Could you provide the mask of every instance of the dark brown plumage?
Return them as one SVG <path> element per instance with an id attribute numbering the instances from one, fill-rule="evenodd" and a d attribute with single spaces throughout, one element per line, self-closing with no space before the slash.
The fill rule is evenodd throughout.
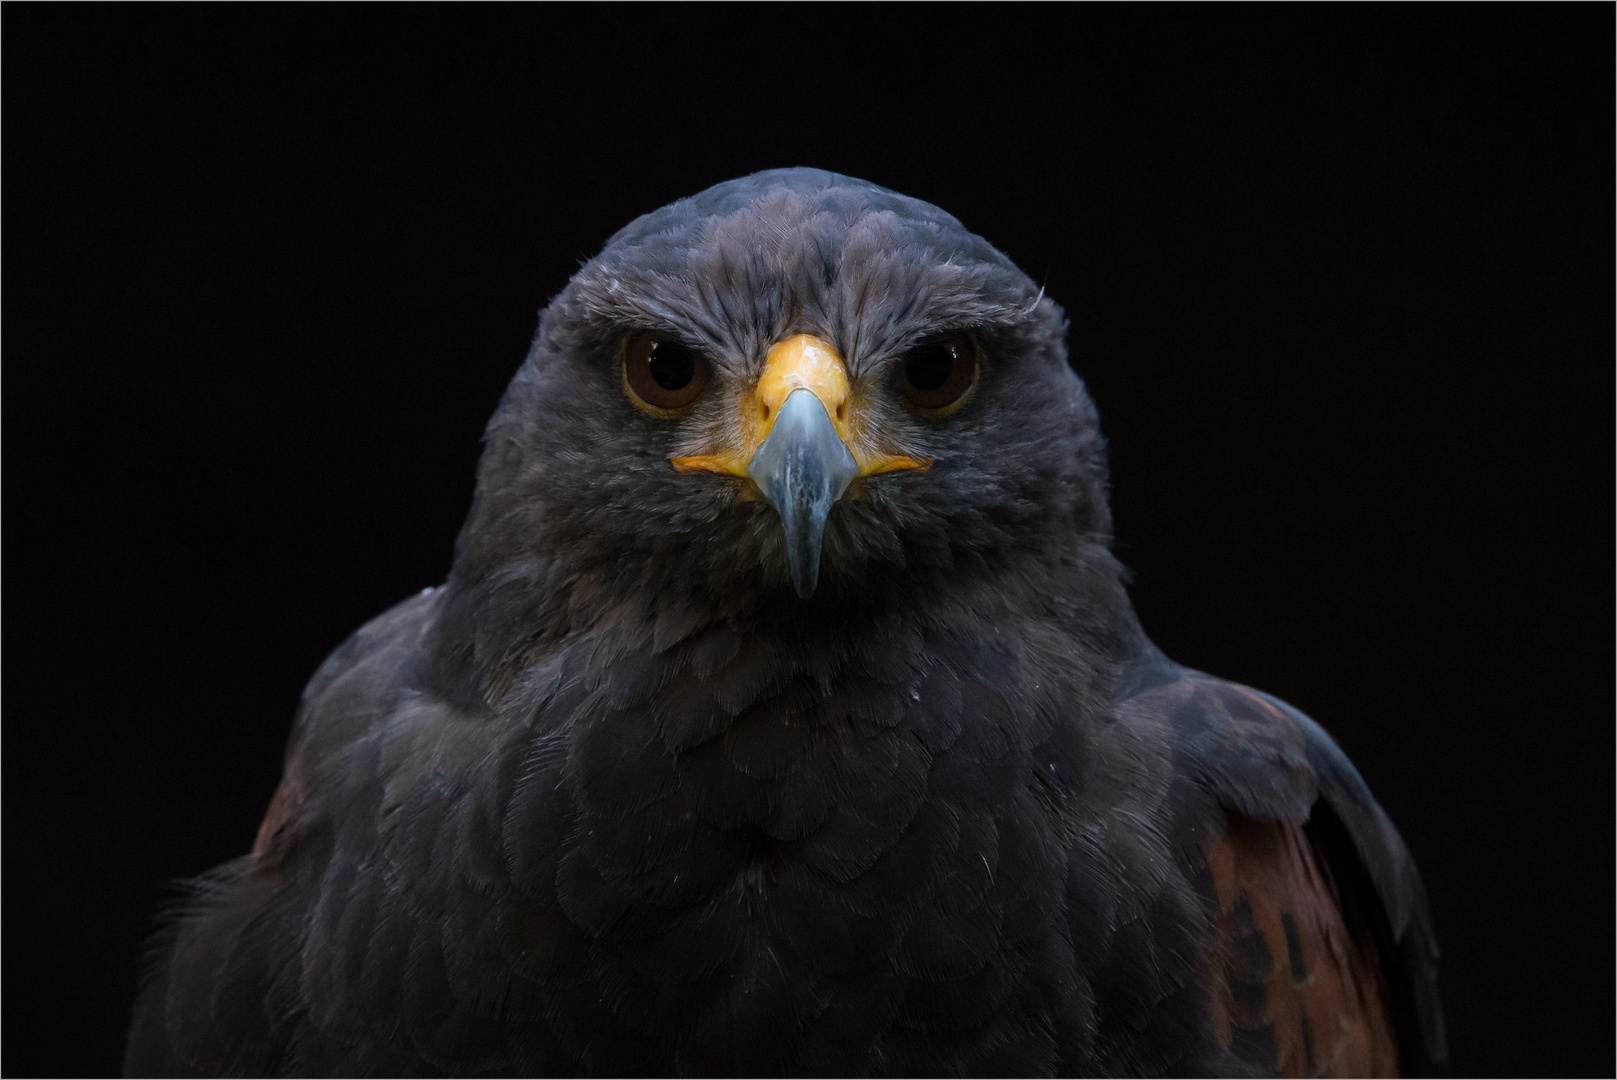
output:
<path id="1" fill-rule="evenodd" d="M 489 426 L 477 492 L 448 582 L 384 613 L 337 650 L 308 684 L 279 788 L 252 853 L 205 878 L 160 939 L 129 1043 L 131 1073 L 995 1073 L 1377 1073 L 1426 1070 L 1445 1058 L 1431 933 L 1419 877 L 1398 835 L 1332 740 L 1302 714 L 1258 693 L 1177 667 L 1139 629 L 1111 554 L 1103 444 L 1091 403 L 1066 363 L 1061 312 L 1003 256 L 938 209 L 835 174 L 788 169 L 734 181 L 644 217 L 613 238 L 545 312 L 534 347 Z"/>

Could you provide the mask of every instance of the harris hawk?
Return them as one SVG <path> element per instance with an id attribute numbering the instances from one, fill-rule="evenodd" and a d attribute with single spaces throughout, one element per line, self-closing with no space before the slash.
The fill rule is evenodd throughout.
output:
<path id="1" fill-rule="evenodd" d="M 1093 404 L 1067 361 L 1062 311 L 1006 257 L 939 208 L 835 173 L 790 168 L 732 180 L 640 218 L 615 235 L 552 302 L 486 433 L 474 500 L 446 582 L 384 612 L 335 650 L 307 684 L 282 778 L 251 852 L 201 878 L 158 935 L 126 1050 L 130 1074 L 1378 1074 L 1430 1072 L 1446 1059 L 1428 904 L 1408 850 L 1354 768 L 1319 725 L 1275 697 L 1175 665 L 1141 631 L 1110 546 L 1105 449 Z"/>

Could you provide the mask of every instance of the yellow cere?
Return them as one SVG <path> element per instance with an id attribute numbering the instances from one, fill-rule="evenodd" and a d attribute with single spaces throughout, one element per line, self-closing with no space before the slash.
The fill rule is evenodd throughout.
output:
<path id="1" fill-rule="evenodd" d="M 924 471 L 932 465 L 930 460 L 870 452 L 865 446 L 845 364 L 833 345 L 814 335 L 798 334 L 779 341 L 771 347 L 754 394 L 744 402 L 738 429 L 746 433 L 742 445 L 711 454 L 671 457 L 672 465 L 681 472 L 708 471 L 744 477 L 749 463 L 770 432 L 781 407 L 794 391 L 806 388 L 820 400 L 836 431 L 860 467 L 861 477 L 907 469 Z"/>

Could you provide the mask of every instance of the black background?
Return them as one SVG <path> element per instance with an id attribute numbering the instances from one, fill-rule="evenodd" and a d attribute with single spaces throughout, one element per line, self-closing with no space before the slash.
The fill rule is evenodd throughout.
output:
<path id="1" fill-rule="evenodd" d="M 1432 894 L 1457 1073 L 1610 1074 L 1613 1069 L 1613 8 L 1242 9 L 782 8 L 532 10 L 21 8 L 4 14 L 4 1072 L 65 1074 L 116 1070 L 145 931 L 170 881 L 244 852 L 278 776 L 280 751 L 303 680 L 354 626 L 443 576 L 469 498 L 481 427 L 523 355 L 539 309 L 613 230 L 671 199 L 761 167 L 811 163 L 940 203 L 1039 277 L 1070 315 L 1072 352 L 1111 437 L 1118 543 L 1145 626 L 1175 659 L 1282 694 L 1334 731 L 1409 840 Z"/>

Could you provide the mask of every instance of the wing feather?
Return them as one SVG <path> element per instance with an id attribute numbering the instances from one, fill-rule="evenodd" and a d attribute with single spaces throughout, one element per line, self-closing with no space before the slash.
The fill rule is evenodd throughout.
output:
<path id="1" fill-rule="evenodd" d="M 1422 881 L 1404 841 L 1345 755 L 1315 721 L 1273 696 L 1180 667 L 1147 645 L 1122 672 L 1116 706 L 1123 717 L 1150 715 L 1171 718 L 1181 772 L 1217 806 L 1186 795 L 1173 826 L 1181 856 L 1202 866 L 1204 899 L 1212 910 L 1218 944 L 1209 976 L 1215 1027 L 1238 1068 L 1299 1075 L 1433 1073 L 1447 1063 L 1446 1039 L 1436 985 L 1437 951 Z"/>

